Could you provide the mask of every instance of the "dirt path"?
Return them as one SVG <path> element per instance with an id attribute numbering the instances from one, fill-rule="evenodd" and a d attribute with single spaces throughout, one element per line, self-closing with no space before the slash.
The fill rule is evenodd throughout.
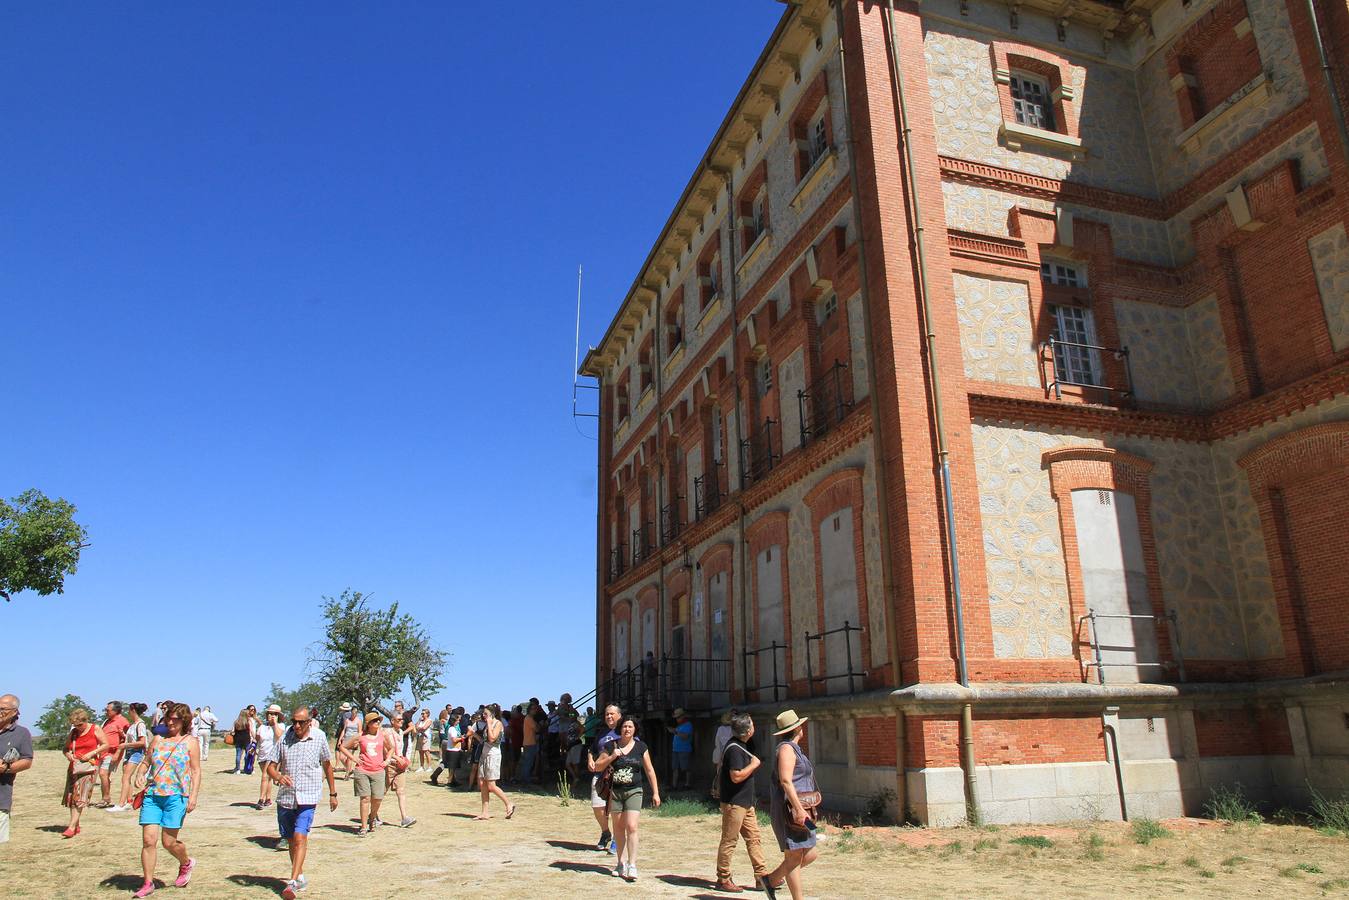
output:
<path id="1" fill-rule="evenodd" d="M 1078 897 L 1090 900 L 1127 894 L 1199 897 L 1349 895 L 1349 841 L 1296 826 L 1222 826 L 1184 821 L 1167 824 L 1173 834 L 1143 847 L 1132 840 L 1128 827 L 1114 823 L 1048 828 L 965 829 L 831 828 L 818 862 L 807 871 L 808 896 L 818 898 L 965 897 Z M 409 811 L 419 822 L 409 829 L 386 827 L 367 839 L 354 836 L 356 803 L 348 783 L 338 781 L 342 804 L 334 814 L 321 809 L 311 841 L 306 898 L 404 898 L 420 887 L 452 894 L 459 888 L 482 888 L 496 898 L 565 896 L 595 890 L 637 897 L 725 898 L 711 889 L 720 820 L 715 816 L 662 817 L 643 814 L 639 882 L 629 886 L 610 875 L 612 857 L 591 849 L 598 833 L 586 801 L 574 800 L 565 808 L 550 794 L 515 794 L 520 812 L 508 822 L 498 802 L 490 822 L 469 821 L 478 810 L 477 796 L 434 788 L 410 772 Z M 139 886 L 139 830 L 134 814 L 87 810 L 82 834 L 70 841 L 59 837 L 66 820 L 58 799 L 65 764 L 59 754 L 44 752 L 16 786 L 12 841 L 0 847 L 0 897 L 79 898 L 126 895 Z M 275 813 L 251 809 L 259 781 L 208 770 L 203 798 L 181 834 L 200 863 L 189 891 L 200 898 L 274 897 L 288 874 L 287 854 L 275 850 Z M 751 883 L 748 860 L 742 848 L 735 859 L 737 881 Z M 1013 842 L 1024 834 L 1045 836 L 1053 846 L 1038 849 Z M 172 880 L 174 863 L 161 851 L 158 877 Z M 771 866 L 780 858 L 770 835 L 766 851 Z M 187 896 L 169 887 L 162 897 Z"/>

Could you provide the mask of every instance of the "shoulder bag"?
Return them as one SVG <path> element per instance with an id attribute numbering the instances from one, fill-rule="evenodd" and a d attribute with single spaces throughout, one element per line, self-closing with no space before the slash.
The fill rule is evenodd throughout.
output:
<path id="1" fill-rule="evenodd" d="M 145 781 L 132 799 L 132 805 L 133 809 L 139 809 L 143 806 L 144 798 L 148 790 L 148 786 L 159 773 L 167 763 L 169 759 L 176 750 L 177 746 L 181 744 L 183 739 L 180 737 L 178 743 L 174 745 L 174 750 L 169 751 L 156 769 L 147 775 Z M 148 745 L 145 752 L 146 756 L 150 756 L 150 749 Z"/>

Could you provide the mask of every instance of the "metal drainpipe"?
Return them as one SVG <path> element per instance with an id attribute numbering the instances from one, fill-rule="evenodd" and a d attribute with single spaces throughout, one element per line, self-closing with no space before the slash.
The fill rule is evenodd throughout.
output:
<path id="1" fill-rule="evenodd" d="M 729 249 L 727 256 L 729 271 L 724 283 L 729 285 L 732 324 L 731 341 L 731 366 L 736 428 L 736 445 L 740 479 L 743 490 L 744 481 L 743 462 L 739 455 L 741 444 L 740 370 L 736 363 L 738 339 L 738 281 L 736 277 L 735 248 L 735 212 L 733 186 L 733 169 L 728 169 L 726 174 L 727 214 Z M 741 610 L 742 635 L 748 635 L 745 549 L 746 511 L 742 496 L 738 496 L 736 502 L 738 510 L 738 554 L 737 573 L 738 597 Z M 735 667 L 728 655 L 728 667 L 733 678 Z M 734 645 L 734 629 L 727 646 Z M 723 434 L 723 455 L 726 451 L 725 433 Z M 728 490 L 730 476 L 728 467 Z"/>
<path id="2" fill-rule="evenodd" d="M 662 291 L 658 288 L 655 292 L 653 328 L 653 377 L 656 388 L 656 443 L 657 465 L 656 502 L 654 519 L 655 541 L 657 546 L 658 566 L 657 635 L 661 634 L 660 622 L 666 601 L 664 547 L 662 543 L 660 514 L 663 507 L 663 492 L 666 461 L 661 439 L 663 427 L 663 370 L 661 364 L 662 326 L 661 303 Z M 639 647 L 638 652 L 643 665 L 641 670 L 643 682 L 649 677 L 645 669 L 644 651 Z M 641 691 L 645 698 L 645 684 Z"/>
<path id="3" fill-rule="evenodd" d="M 839 80 L 841 91 L 846 139 L 849 150 L 849 180 L 859 248 L 858 261 L 868 393 L 872 417 L 872 439 L 875 457 L 874 477 L 877 491 L 880 552 L 885 608 L 886 633 L 895 687 L 902 684 L 898 628 L 892 602 L 894 593 L 890 548 L 890 539 L 885 445 L 882 431 L 870 318 L 871 297 L 867 264 L 867 245 L 860 207 L 860 187 L 857 166 L 857 152 L 847 87 L 847 59 L 844 46 L 845 21 L 841 1 L 834 4 L 841 76 Z M 897 714 L 897 747 L 896 800 L 900 821 L 904 820 L 907 804 L 907 789 L 903 753 L 903 714 Z"/>
<path id="4" fill-rule="evenodd" d="M 1347 130 L 1340 98 L 1328 56 L 1323 42 L 1322 33 L 1314 0 L 1305 0 L 1312 28 L 1312 33 L 1324 79 L 1325 79 L 1341 143 L 1342 152 L 1349 161 L 1349 130 Z"/>
<path id="5" fill-rule="evenodd" d="M 940 368 L 937 361 L 935 332 L 932 323 L 928 294 L 924 228 L 922 223 L 921 206 L 915 178 L 911 134 L 905 100 L 903 71 L 898 64 L 898 47 L 894 21 L 894 0 L 885 0 L 885 29 L 890 51 L 887 61 L 897 101 L 896 122 L 900 133 L 906 181 L 912 208 L 911 226 L 917 259 L 918 293 L 923 316 L 944 505 L 951 567 L 952 591 L 956 630 L 958 678 L 962 686 L 969 687 L 963 616 L 963 606 L 949 457 L 940 384 Z M 961 763 L 965 777 L 968 817 L 973 825 L 980 820 L 976 790 L 977 783 L 974 758 L 972 704 L 962 705 L 961 724 Z"/>

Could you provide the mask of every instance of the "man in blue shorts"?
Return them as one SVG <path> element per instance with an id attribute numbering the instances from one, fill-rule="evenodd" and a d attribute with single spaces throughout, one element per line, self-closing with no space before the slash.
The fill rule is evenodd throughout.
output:
<path id="1" fill-rule="evenodd" d="M 282 897 L 291 900 L 308 885 L 303 870 L 307 847 L 307 838 L 312 825 L 316 806 L 321 801 L 323 780 L 329 786 L 330 810 L 336 810 L 338 802 L 331 752 L 325 739 L 314 731 L 310 709 L 302 706 L 294 710 L 289 727 L 280 741 L 275 744 L 270 758 L 266 763 L 266 774 L 280 787 L 276 800 L 279 829 L 282 837 L 287 841 L 292 867 L 291 877 L 282 893 Z"/>

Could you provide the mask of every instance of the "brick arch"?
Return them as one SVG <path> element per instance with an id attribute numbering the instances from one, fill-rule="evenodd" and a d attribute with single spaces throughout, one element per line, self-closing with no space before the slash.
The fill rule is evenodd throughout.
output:
<path id="1" fill-rule="evenodd" d="M 1349 487 L 1342 475 L 1349 466 L 1349 421 L 1308 426 L 1272 440 L 1242 456 L 1236 463 L 1246 472 L 1260 519 L 1272 578 L 1285 655 L 1271 675 L 1307 675 L 1349 667 L 1349 611 L 1344 600 L 1346 581 L 1342 571 L 1343 527 L 1338 518 L 1349 497 Z"/>
<path id="2" fill-rule="evenodd" d="M 736 599 L 735 584 L 733 579 L 734 555 L 732 542 L 727 540 L 713 544 L 699 557 L 697 579 L 693 586 L 693 594 L 697 593 L 699 583 L 704 584 L 717 573 L 723 574 L 727 584 L 725 620 L 728 658 L 733 658 L 735 650 L 735 620 L 734 611 Z M 705 648 L 711 653 L 712 613 L 710 607 L 704 607 L 704 619 L 701 630 Z M 730 682 L 734 682 L 735 665 L 730 665 Z M 690 612 L 690 628 L 696 627 L 691 607 Z"/>
<path id="3" fill-rule="evenodd" d="M 633 618 L 633 624 L 630 624 L 630 634 L 632 634 L 632 653 L 636 656 L 630 656 L 633 663 L 644 661 L 644 651 L 642 644 L 645 638 L 644 627 L 640 635 L 643 640 L 638 640 L 638 633 L 632 629 L 639 627 L 647 611 L 656 611 L 659 603 L 659 588 L 655 585 L 648 585 L 638 591 Z M 657 633 L 654 643 L 653 654 L 658 658 L 661 648 L 661 642 Z"/>
<path id="4" fill-rule="evenodd" d="M 778 673 L 783 684 L 789 684 L 793 665 L 790 576 L 788 563 L 789 515 L 785 510 L 775 510 L 763 514 L 746 528 L 750 565 L 750 606 L 749 621 L 744 624 L 746 648 L 757 648 L 763 646 L 759 633 L 759 594 L 757 557 L 765 549 L 775 546 L 780 547 L 779 562 L 781 573 L 783 629 L 785 652 L 785 672 Z M 754 684 L 763 684 L 765 664 L 760 655 L 756 655 L 754 665 Z M 753 638 L 749 632 L 752 624 L 754 631 Z M 771 667 L 768 672 L 771 677 Z"/>
<path id="5" fill-rule="evenodd" d="M 1168 664 L 1174 661 L 1170 623 L 1166 618 L 1156 541 L 1152 518 L 1150 479 L 1155 464 L 1148 459 L 1112 448 L 1095 446 L 1070 446 L 1044 451 L 1041 464 L 1049 471 L 1051 495 L 1057 503 L 1069 597 L 1069 629 L 1074 641 L 1074 654 L 1081 665 L 1086 632 L 1078 623 L 1087 612 L 1084 581 L 1071 496 L 1074 490 L 1105 490 L 1133 495 L 1146 574 L 1149 605 L 1153 611 L 1160 663 Z M 1083 668 L 1084 678 L 1090 673 Z"/>
<path id="6" fill-rule="evenodd" d="M 858 623 L 863 629 L 860 637 L 862 670 L 870 672 L 876 669 L 872 660 L 869 604 L 865 566 L 863 504 L 864 500 L 863 471 L 859 466 L 837 471 L 820 480 L 805 496 L 804 501 L 811 512 L 811 526 L 815 576 L 815 593 L 817 622 L 823 624 L 825 620 L 823 577 L 823 562 L 819 542 L 820 528 L 824 520 L 845 507 L 852 508 L 856 589 L 858 602 Z M 819 641 L 820 671 L 826 671 L 827 663 L 824 641 Z"/>

